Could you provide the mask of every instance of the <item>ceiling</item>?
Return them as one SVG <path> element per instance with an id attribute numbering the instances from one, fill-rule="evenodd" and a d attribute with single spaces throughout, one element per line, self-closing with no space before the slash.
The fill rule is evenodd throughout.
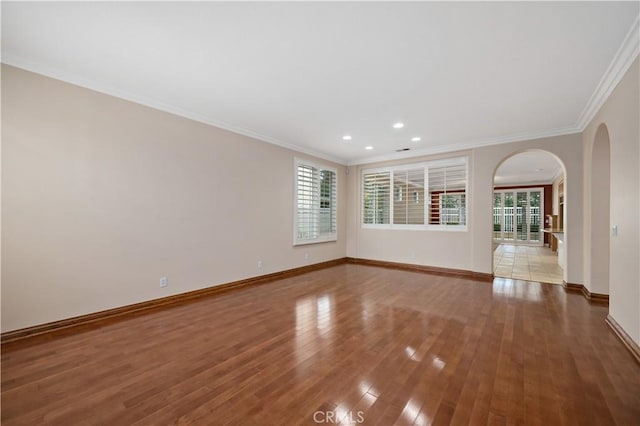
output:
<path id="1" fill-rule="evenodd" d="M 32 2 L 14 3 L 2 1 L 2 61 L 6 63 L 328 159 L 348 164 L 431 153 L 544 136 L 578 132 L 611 63 L 618 58 L 632 26 L 638 26 L 638 2 L 529 2 L 467 3 L 387 2 L 197 3 Z M 405 123 L 402 129 L 391 128 L 395 122 Z M 396 149 L 411 148 L 399 154 Z"/>
<path id="2" fill-rule="evenodd" d="M 506 185 L 550 184 L 563 173 L 563 169 L 559 161 L 554 158 L 550 153 L 536 151 L 534 152 L 525 152 L 514 155 L 503 162 L 496 171 L 494 178 L 494 184 L 499 186 Z"/>

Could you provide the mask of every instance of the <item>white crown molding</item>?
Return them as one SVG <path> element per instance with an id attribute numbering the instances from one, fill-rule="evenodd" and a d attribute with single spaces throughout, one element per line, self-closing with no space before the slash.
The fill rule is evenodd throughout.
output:
<path id="1" fill-rule="evenodd" d="M 396 153 L 383 154 L 378 156 L 354 158 L 347 162 L 347 166 L 367 164 L 385 161 L 404 159 L 437 154 L 450 153 L 457 151 L 466 150 L 488 146 L 519 142 L 524 141 L 580 133 L 580 130 L 574 126 L 560 128 L 551 130 L 518 134 L 504 136 L 464 142 L 453 144 L 441 145 Z"/>
<path id="2" fill-rule="evenodd" d="M 303 147 L 242 128 L 208 118 L 199 114 L 169 105 L 157 100 L 133 94 L 115 87 L 109 86 L 49 67 L 23 60 L 3 51 L 2 63 L 55 79 L 104 94 L 122 99 L 165 112 L 225 130 L 285 148 L 303 154 L 312 156 L 346 166 L 345 160 L 314 150 Z"/>
<path id="3" fill-rule="evenodd" d="M 640 14 L 636 18 L 621 45 L 579 117 L 576 126 L 582 132 L 591 121 L 628 70 L 631 65 L 640 52 Z"/>

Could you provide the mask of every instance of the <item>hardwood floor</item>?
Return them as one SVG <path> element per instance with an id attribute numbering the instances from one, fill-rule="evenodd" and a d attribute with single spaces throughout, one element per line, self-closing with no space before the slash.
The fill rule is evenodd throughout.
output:
<path id="1" fill-rule="evenodd" d="M 350 424 L 409 425 L 436 424 L 581 424 L 640 424 L 640 366 L 604 322 L 608 307 L 590 304 L 579 294 L 567 293 L 559 286 L 496 278 L 494 284 L 459 278 L 346 264 L 262 285 L 237 290 L 44 342 L 2 346 L 2 424 L 116 425 L 207 424 L 233 425 Z"/>

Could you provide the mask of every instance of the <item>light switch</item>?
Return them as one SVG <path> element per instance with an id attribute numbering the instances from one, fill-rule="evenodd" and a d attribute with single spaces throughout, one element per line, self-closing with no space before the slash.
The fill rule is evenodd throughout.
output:
<path id="1" fill-rule="evenodd" d="M 613 225 L 612 228 L 612 237 L 616 237 L 618 234 L 618 227 L 617 225 Z"/>

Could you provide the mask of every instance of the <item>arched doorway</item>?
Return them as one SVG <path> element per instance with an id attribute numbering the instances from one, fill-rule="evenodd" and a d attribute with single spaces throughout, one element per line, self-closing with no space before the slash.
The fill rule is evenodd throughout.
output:
<path id="1" fill-rule="evenodd" d="M 498 277 L 562 284 L 565 277 L 566 255 L 564 236 L 565 200 L 565 168 L 561 161 L 552 153 L 541 150 L 529 150 L 512 154 L 504 158 L 494 171 L 493 194 L 493 274 Z"/>
<path id="2" fill-rule="evenodd" d="M 590 220 L 589 227 L 591 235 L 590 243 L 589 270 L 586 285 L 590 293 L 609 294 L 610 241 L 609 233 L 610 221 L 610 141 L 607 126 L 603 123 L 598 128 L 595 135 L 591 155 L 590 194 Z"/>

